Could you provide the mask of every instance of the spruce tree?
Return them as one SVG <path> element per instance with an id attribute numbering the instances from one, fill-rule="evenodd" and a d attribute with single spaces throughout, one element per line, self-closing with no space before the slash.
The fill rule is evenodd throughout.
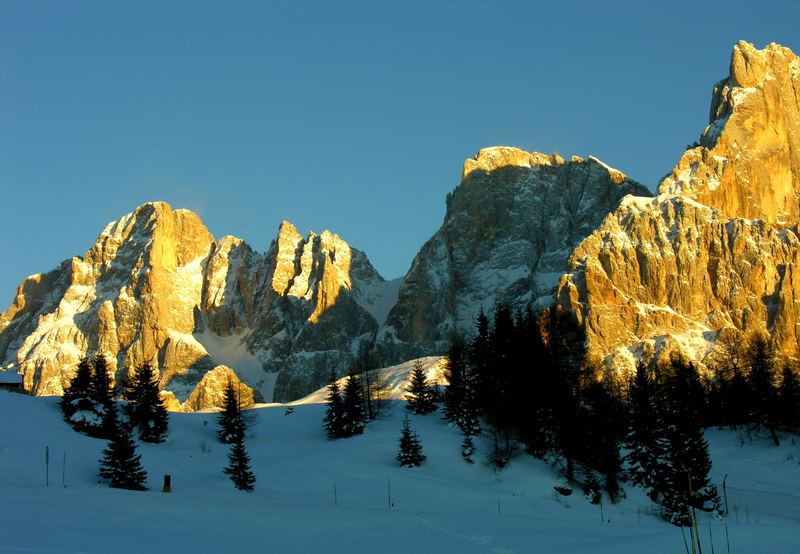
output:
<path id="1" fill-rule="evenodd" d="M 246 451 L 244 444 L 244 434 L 238 436 L 232 444 L 228 457 L 229 463 L 227 467 L 222 471 L 229 476 L 236 489 L 252 492 L 254 489 L 254 484 L 256 480 L 254 473 L 250 470 L 250 458 Z"/>
<path id="2" fill-rule="evenodd" d="M 461 444 L 461 453 L 463 458 L 466 462 L 470 464 L 474 463 L 473 454 L 474 456 L 475 448 L 474 443 L 471 435 L 465 434 Z"/>
<path id="3" fill-rule="evenodd" d="M 456 336 L 451 342 L 446 361 L 445 377 L 448 381 L 444 394 L 443 410 L 445 419 L 451 422 L 459 425 L 463 415 L 463 408 L 466 384 L 465 382 L 466 366 L 464 345 L 460 337 Z"/>
<path id="4" fill-rule="evenodd" d="M 658 418 L 655 405 L 656 399 L 654 387 L 649 371 L 644 361 L 640 360 L 637 364 L 635 376 L 629 392 L 630 427 L 625 442 L 628 452 L 624 459 L 628 466 L 628 475 L 633 485 L 641 486 L 647 489 L 651 488 L 656 462 L 657 450 L 656 446 L 657 436 L 656 426 Z"/>
<path id="5" fill-rule="evenodd" d="M 225 444 L 233 444 L 243 439 L 245 432 L 245 426 L 239 405 L 238 398 L 230 380 L 225 391 L 223 405 L 223 409 L 220 413 L 218 419 L 218 437 L 220 441 Z"/>
<path id="6" fill-rule="evenodd" d="M 362 434 L 364 429 L 364 422 L 365 416 L 363 398 L 363 391 L 361 387 L 360 380 L 355 374 L 349 375 L 345 385 L 343 401 L 344 421 L 343 429 L 345 438 L 346 437 Z"/>
<path id="7" fill-rule="evenodd" d="M 406 408 L 414 414 L 423 415 L 433 412 L 436 408 L 435 401 L 435 392 L 432 386 L 428 384 L 424 368 L 420 359 L 414 361 L 413 368 L 411 372 L 409 386 L 405 389 L 408 393 L 405 397 L 407 402 Z"/>
<path id="8" fill-rule="evenodd" d="M 787 430 L 793 432 L 800 428 L 800 382 L 796 371 L 788 364 L 782 369 L 781 381 L 778 396 L 777 418 L 781 426 Z"/>
<path id="9" fill-rule="evenodd" d="M 85 416 L 93 412 L 93 405 L 89 397 L 92 378 L 92 368 L 88 358 L 82 358 L 79 363 L 75 375 L 70 383 L 69 387 L 65 390 L 60 403 L 64 419 L 77 431 L 86 431 L 86 425 Z"/>
<path id="10" fill-rule="evenodd" d="M 138 428 L 140 439 L 146 442 L 159 443 L 164 441 L 167 433 L 168 425 L 168 413 L 161 401 L 159 394 L 158 384 L 154 369 L 150 363 L 144 363 L 130 380 L 126 397 L 134 403 L 129 406 L 129 412 L 131 424 Z"/>
<path id="11" fill-rule="evenodd" d="M 330 383 L 328 388 L 329 392 L 327 399 L 327 405 L 326 414 L 323 421 L 325 429 L 329 439 L 335 439 L 345 437 L 345 419 L 344 406 L 338 383 L 334 373 L 331 373 L 330 379 Z"/>
<path id="12" fill-rule="evenodd" d="M 691 506 L 705 510 L 717 508 L 719 501 L 716 489 L 710 482 L 711 459 L 698 415 L 704 401 L 698 397 L 700 387 L 698 374 L 693 364 L 673 359 L 671 365 L 671 371 L 667 378 L 665 393 L 666 448 L 668 467 L 664 486 L 660 491 L 663 496 L 662 504 L 667 512 L 668 519 L 677 525 L 682 525 L 686 523 L 683 513 Z"/>
<path id="13" fill-rule="evenodd" d="M 113 423 L 113 431 L 110 442 L 103 453 L 103 457 L 100 462 L 99 476 L 108 479 L 110 487 L 134 490 L 146 490 L 145 484 L 147 476 L 141 465 L 141 457 L 136 452 L 136 445 L 127 427 L 121 424 L 117 416 L 114 405 L 108 413 L 109 424 Z"/>
<path id="14" fill-rule="evenodd" d="M 95 425 L 90 426 L 88 430 L 89 434 L 96 437 L 109 439 L 115 435 L 117 422 L 116 410 L 113 401 L 113 390 L 108 365 L 104 354 L 98 352 L 94 359 L 94 371 L 89 393 L 89 397 L 92 402 L 94 411 L 98 421 Z"/>
<path id="15" fill-rule="evenodd" d="M 776 387 L 775 354 L 767 336 L 758 334 L 750 340 L 747 355 L 747 360 L 749 367 L 749 379 L 751 398 L 751 422 L 757 429 L 764 425 L 768 430 L 774 443 L 777 447 L 780 443 L 775 431 L 776 421 L 777 392 Z"/>
<path id="16" fill-rule="evenodd" d="M 396 457 L 402 467 L 418 467 L 426 458 L 422 453 L 422 447 L 419 439 L 416 433 L 411 430 L 407 414 L 404 419 L 403 426 L 399 443 L 399 451 Z"/>

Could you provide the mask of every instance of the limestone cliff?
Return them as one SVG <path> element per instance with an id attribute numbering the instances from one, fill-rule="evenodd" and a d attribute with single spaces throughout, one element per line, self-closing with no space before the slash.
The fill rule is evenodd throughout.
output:
<path id="1" fill-rule="evenodd" d="M 687 151 L 671 174 L 662 181 L 659 196 L 654 199 L 628 198 L 570 256 L 570 273 L 560 279 L 558 301 L 576 312 L 586 327 L 591 352 L 606 361 L 608 369 L 632 371 L 634 358 L 640 355 L 663 355 L 675 349 L 701 362 L 712 352 L 719 332 L 764 330 L 770 333 L 776 348 L 794 358 L 800 354 L 800 278 L 798 274 L 798 192 L 800 188 L 800 161 L 798 135 L 800 100 L 800 62 L 789 50 L 773 44 L 760 51 L 741 41 L 733 49 L 730 76 L 716 85 L 712 99 L 712 122 L 702 135 L 701 146 Z"/>
<path id="2" fill-rule="evenodd" d="M 575 157 L 567 161 L 556 155 L 548 156 L 507 147 L 482 149 L 476 157 L 465 162 L 461 183 L 447 198 L 447 210 L 442 226 L 418 253 L 400 289 L 398 302 L 389 315 L 378 343 L 385 359 L 400 359 L 423 353 L 442 353 L 453 331 L 471 332 L 480 309 L 491 311 L 497 301 L 505 301 L 517 307 L 553 294 L 558 278 L 567 268 L 566 262 L 573 248 L 595 228 L 626 194 L 648 194 L 647 189 L 591 156 L 588 160 Z"/>
<path id="3" fill-rule="evenodd" d="M 791 226 L 800 221 L 800 192 L 797 185 L 800 180 L 800 59 L 788 49 L 772 43 L 760 51 L 751 44 L 741 41 L 733 49 L 729 77 L 715 84 L 711 103 L 710 122 L 700 140 L 700 146 L 686 151 L 673 171 L 661 183 L 659 192 L 663 194 L 680 194 L 708 206 L 714 206 L 729 216 L 764 220 L 772 225 Z"/>
<path id="4" fill-rule="evenodd" d="M 214 381 L 203 377 L 221 363 L 229 365 L 256 391 L 256 400 L 296 398 L 321 386 L 330 370 L 343 372 L 352 359 L 354 346 L 361 338 L 370 338 L 378 326 L 371 309 L 382 293 L 384 282 L 362 254 L 328 231 L 304 239 L 285 221 L 267 252 L 259 255 L 240 239 L 225 237 L 217 243 L 196 215 L 186 210 L 172 210 L 166 203 L 149 203 L 107 226 L 84 257 L 67 260 L 50 273 L 31 276 L 21 284 L 11 307 L 0 316 L 0 360 L 5 368 L 11 364 L 24 374 L 24 387 L 36 395 L 61 395 L 80 357 L 99 351 L 106 352 L 119 380 L 132 368 L 148 361 L 158 365 L 162 390 L 171 392 L 184 409 L 205 408 L 213 394 L 202 389 Z"/>

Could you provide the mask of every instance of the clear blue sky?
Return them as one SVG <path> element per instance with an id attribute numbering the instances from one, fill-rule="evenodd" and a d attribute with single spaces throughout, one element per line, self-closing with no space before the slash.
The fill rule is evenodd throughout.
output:
<path id="1" fill-rule="evenodd" d="M 216 238 L 229 234 L 243 238 L 257 251 L 265 251 L 284 218 L 304 233 L 328 229 L 365 252 L 385 278 L 404 275 L 420 246 L 442 223 L 445 195 L 458 185 L 463 161 L 485 146 L 510 145 L 533 151 L 597 157 L 652 188 L 706 126 L 713 82 L 726 76 L 732 45 L 741 38 L 761 47 L 774 40 L 800 53 L 800 2 L 406 2 L 0 2 L 0 229 L 3 255 L 0 267 L 0 312 L 10 305 L 15 287 L 28 275 L 53 269 L 64 259 L 85 253 L 105 225 L 147 201 L 160 200 L 196 211 Z"/>

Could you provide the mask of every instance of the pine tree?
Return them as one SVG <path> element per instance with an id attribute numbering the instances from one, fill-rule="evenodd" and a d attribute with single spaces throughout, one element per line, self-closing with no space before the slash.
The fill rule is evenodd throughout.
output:
<path id="1" fill-rule="evenodd" d="M 791 366 L 785 365 L 782 372 L 781 378 L 781 382 L 778 395 L 777 418 L 783 428 L 794 433 L 800 426 L 800 381 L 796 372 Z"/>
<path id="2" fill-rule="evenodd" d="M 254 473 L 250 470 L 250 458 L 246 451 L 244 444 L 244 434 L 237 436 L 235 441 L 231 443 L 231 449 L 228 455 L 229 465 L 222 471 L 229 476 L 234 485 L 237 489 L 252 492 L 254 489 L 254 484 L 256 480 Z"/>
<path id="3" fill-rule="evenodd" d="M 109 485 L 114 488 L 120 488 L 134 490 L 146 490 L 145 484 L 147 476 L 141 465 L 141 457 L 136 452 L 136 445 L 129 430 L 119 422 L 114 405 L 108 413 L 109 424 L 113 421 L 113 431 L 110 442 L 104 452 L 100 463 L 99 476 L 110 480 Z"/>
<path id="4" fill-rule="evenodd" d="M 775 431 L 776 421 L 777 391 L 775 385 L 776 380 L 775 363 L 775 354 L 766 335 L 757 334 L 753 336 L 749 343 L 749 348 L 747 354 L 747 359 L 749 366 L 749 379 L 751 398 L 751 421 L 758 429 L 762 424 L 767 428 L 775 445 L 779 446 L 780 442 Z"/>
<path id="5" fill-rule="evenodd" d="M 422 447 L 419 439 L 416 433 L 411 430 L 407 414 L 404 419 L 401 436 L 399 440 L 399 451 L 396 457 L 402 467 L 418 467 L 426 458 L 422 453 Z"/>
<path id="6" fill-rule="evenodd" d="M 461 446 L 462 450 L 461 454 L 465 461 L 470 464 L 474 463 L 473 457 L 475 450 L 474 443 L 471 435 L 465 433 Z"/>
<path id="7" fill-rule="evenodd" d="M 637 364 L 635 377 L 630 389 L 629 396 L 630 426 L 625 443 L 629 451 L 624 460 L 628 465 L 628 476 L 633 484 L 650 489 L 653 485 L 652 480 L 656 463 L 657 450 L 656 446 L 657 438 L 656 426 L 658 418 L 655 405 L 656 400 L 654 386 L 648 369 L 644 361 L 640 360 Z"/>
<path id="8" fill-rule="evenodd" d="M 344 406 L 338 383 L 336 379 L 335 374 L 331 373 L 329 387 L 328 386 L 329 393 L 327 399 L 327 405 L 326 414 L 324 420 L 324 427 L 329 439 L 335 439 L 345 437 L 345 421 Z"/>
<path id="9" fill-rule="evenodd" d="M 414 414 L 423 415 L 433 412 L 436 408 L 434 399 L 435 395 L 433 387 L 428 384 L 424 368 L 420 359 L 414 361 L 414 365 L 410 377 L 410 383 L 406 390 L 409 394 L 405 396 L 407 403 L 406 407 Z"/>
<path id="10" fill-rule="evenodd" d="M 222 411 L 219 415 L 218 422 L 219 426 L 218 435 L 220 442 L 227 444 L 233 444 L 243 439 L 245 432 L 245 426 L 239 405 L 238 398 L 230 380 L 225 391 Z"/>
<path id="11" fill-rule="evenodd" d="M 85 418 L 80 416 L 93 413 L 93 405 L 89 398 L 92 376 L 92 368 L 88 358 L 82 358 L 79 363 L 75 375 L 70 383 L 69 387 L 65 390 L 60 403 L 64 419 L 78 431 L 86 431 L 86 425 Z"/>
<path id="12" fill-rule="evenodd" d="M 460 426 L 460 422 L 463 417 L 463 406 L 466 386 L 465 379 L 466 370 L 464 345 L 460 337 L 456 336 L 451 342 L 446 361 L 445 377 L 448 382 L 444 394 L 443 410 L 445 419 Z"/>
<path id="13" fill-rule="evenodd" d="M 146 442 L 159 443 L 164 441 L 167 433 L 168 425 L 168 412 L 161 402 L 156 375 L 151 363 L 144 363 L 130 380 L 126 397 L 134 403 L 129 406 L 130 421 L 139 431 L 139 438 Z"/>
<path id="14" fill-rule="evenodd" d="M 354 374 L 350 374 L 345 384 L 343 400 L 344 421 L 343 436 L 347 437 L 362 434 L 364 429 L 364 421 L 365 417 L 363 399 L 363 392 L 360 383 L 360 379 Z"/>
<path id="15" fill-rule="evenodd" d="M 667 513 L 667 519 L 678 525 L 686 524 L 688 505 L 705 510 L 710 510 L 718 507 L 719 501 L 716 489 L 710 482 L 711 459 L 698 415 L 703 405 L 699 377 L 693 364 L 673 358 L 665 389 L 665 404 L 667 471 L 664 486 L 660 490 L 663 496 L 662 503 Z"/>
<path id="16" fill-rule="evenodd" d="M 116 409 L 113 403 L 113 390 L 107 362 L 105 357 L 102 353 L 98 352 L 94 359 L 94 370 L 93 377 L 89 391 L 89 397 L 93 404 L 93 408 L 99 422 L 88 429 L 89 434 L 101 438 L 110 439 L 116 432 L 115 428 L 117 424 Z"/>

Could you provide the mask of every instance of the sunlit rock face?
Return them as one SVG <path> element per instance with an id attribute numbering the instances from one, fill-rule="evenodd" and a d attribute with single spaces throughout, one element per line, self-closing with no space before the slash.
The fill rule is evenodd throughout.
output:
<path id="1" fill-rule="evenodd" d="M 304 395 L 324 383 L 330 371 L 345 372 L 359 340 L 371 338 L 379 326 L 371 311 L 386 284 L 363 254 L 329 232 L 302 237 L 285 221 L 267 252 L 259 255 L 240 239 L 225 237 L 217 242 L 193 212 L 171 209 L 166 203 L 149 203 L 107 226 L 83 258 L 72 258 L 50 273 L 31 276 L 21 284 L 11 307 L 0 316 L 0 359 L 5 368 L 11 363 L 24 374 L 24 387 L 36 395 L 60 395 L 70 380 L 80 357 L 104 351 L 119 379 L 144 362 L 154 363 L 159 371 L 159 382 L 174 409 L 209 408 L 209 399 L 219 395 L 202 392 L 211 382 L 203 377 L 220 364 L 230 365 L 253 389 L 256 400 L 285 400 Z"/>
<path id="2" fill-rule="evenodd" d="M 800 64 L 789 50 L 773 44 L 760 51 L 742 41 L 734 47 L 730 77 L 716 84 L 712 100 L 712 121 L 701 137 L 701 146 L 687 151 L 671 174 L 662 181 L 657 199 L 626 198 L 615 212 L 573 252 L 569 262 L 571 271 L 560 280 L 558 302 L 575 311 L 586 326 L 590 349 L 611 371 L 633 371 L 634 359 L 642 355 L 663 357 L 676 350 L 701 363 L 712 353 L 719 333 L 768 331 L 779 351 L 795 358 L 800 352 L 800 299 L 798 267 L 798 182 L 800 175 L 800 154 L 798 148 L 800 93 Z"/>
<path id="3" fill-rule="evenodd" d="M 763 220 L 773 225 L 792 226 L 800 220 L 800 194 L 797 187 L 800 167 L 800 60 L 789 49 L 772 43 L 761 51 L 747 42 L 739 42 L 733 49 L 729 77 L 715 84 L 711 104 L 710 123 L 699 141 L 702 146 L 686 151 L 675 168 L 661 183 L 659 192 L 663 194 L 680 194 L 708 206 L 716 207 L 728 216 Z"/>
<path id="4" fill-rule="evenodd" d="M 507 147 L 481 149 L 476 157 L 465 162 L 460 185 L 447 198 L 447 209 L 443 224 L 416 256 L 400 290 L 398 303 L 390 313 L 378 343 L 382 355 L 386 360 L 402 359 L 426 353 L 443 353 L 454 331 L 467 335 L 473 332 L 476 317 L 481 309 L 491 313 L 497 302 L 506 302 L 515 307 L 523 307 L 541 297 L 552 297 L 560 275 L 567 269 L 567 258 L 577 244 L 597 227 L 626 194 L 648 195 L 647 189 L 592 157 L 587 160 L 575 157 L 567 161 L 556 155 L 548 156 Z"/>

